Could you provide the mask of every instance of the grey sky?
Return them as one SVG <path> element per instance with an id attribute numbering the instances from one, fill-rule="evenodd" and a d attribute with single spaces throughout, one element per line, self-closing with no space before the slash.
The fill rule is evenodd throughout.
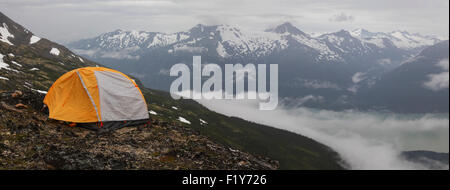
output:
<path id="1" fill-rule="evenodd" d="M 256 30 L 262 30 L 289 21 L 305 32 L 331 32 L 343 29 L 365 28 L 371 31 L 377 31 L 384 32 L 398 30 L 443 36 L 449 36 L 449 0 L 326 0 L 275 0 L 271 1 L 265 0 L 100 0 L 0 0 L 0 11 L 26 27 L 38 35 L 63 43 L 83 38 L 92 37 L 104 32 L 108 32 L 116 29 L 156 31 L 163 32 L 175 32 L 188 29 L 199 23 L 206 24 L 228 24 Z"/>

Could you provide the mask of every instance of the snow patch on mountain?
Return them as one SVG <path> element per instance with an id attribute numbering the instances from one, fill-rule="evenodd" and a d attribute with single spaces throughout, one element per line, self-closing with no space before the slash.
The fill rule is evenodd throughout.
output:
<path id="1" fill-rule="evenodd" d="M 176 42 L 184 40 L 188 38 L 189 37 L 188 35 L 180 34 L 175 34 L 177 33 L 171 34 L 167 34 L 159 33 L 154 36 L 152 42 L 146 47 L 149 48 L 158 47 L 162 47 L 176 43 Z"/>
<path id="2" fill-rule="evenodd" d="M 30 45 L 36 43 L 41 40 L 41 38 L 37 36 L 33 35 L 30 37 L 30 43 L 29 41 Z"/>
<path id="3" fill-rule="evenodd" d="M 229 56 L 227 52 L 226 51 L 226 50 L 223 46 L 221 42 L 218 42 L 218 44 L 216 50 L 219 56 L 223 57 L 224 58 Z"/>
<path id="4" fill-rule="evenodd" d="M 301 35 L 293 35 L 293 38 L 298 42 L 314 49 L 318 51 L 319 53 L 319 59 L 336 60 L 340 59 L 340 56 L 335 52 L 331 50 L 330 49 L 324 42 L 317 39 L 311 38 L 307 36 Z M 335 42 L 337 41 L 333 39 L 332 41 Z M 340 44 L 340 42 L 337 43 Z"/>
<path id="5" fill-rule="evenodd" d="M 13 45 L 13 43 L 12 43 L 7 39 L 10 38 L 14 38 L 14 35 L 9 32 L 8 27 L 6 23 L 2 23 L 2 25 L 0 25 L 0 41 L 3 42 L 4 42 L 10 45 Z"/>
<path id="6" fill-rule="evenodd" d="M 0 54 L 0 70 L 3 69 L 9 69 L 9 65 L 3 61 L 4 55 Z"/>
<path id="7" fill-rule="evenodd" d="M 11 71 L 18 73 L 21 72 L 12 68 L 9 67 L 11 66 L 3 61 L 4 55 L 0 54 L 0 70 L 3 69 Z"/>
<path id="8" fill-rule="evenodd" d="M 29 88 L 33 91 L 35 91 L 42 94 L 46 94 L 49 92 L 45 91 L 31 88 Z"/>
<path id="9" fill-rule="evenodd" d="M 22 65 L 14 61 L 12 61 L 10 62 L 19 67 L 22 67 Z"/>
<path id="10" fill-rule="evenodd" d="M 180 116 L 179 116 L 178 120 L 181 122 L 188 124 L 191 124 L 191 122 L 184 118 Z"/>
<path id="11" fill-rule="evenodd" d="M 56 56 L 59 56 L 60 52 L 60 50 L 56 48 L 52 48 L 49 53 Z"/>
<path id="12" fill-rule="evenodd" d="M 205 121 L 206 120 L 200 119 L 199 120 L 201 125 L 205 125 L 209 123 Z"/>

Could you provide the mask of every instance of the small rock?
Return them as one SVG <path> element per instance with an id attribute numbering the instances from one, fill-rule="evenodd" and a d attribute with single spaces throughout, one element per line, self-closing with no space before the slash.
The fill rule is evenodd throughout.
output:
<path id="1" fill-rule="evenodd" d="M 247 164 L 247 162 L 243 161 L 241 161 L 237 164 L 240 166 L 248 165 Z"/>
<path id="2" fill-rule="evenodd" d="M 17 98 L 22 96 L 23 94 L 24 93 L 18 90 L 15 91 L 15 92 L 11 94 L 12 99 L 13 98 Z"/>
<path id="3" fill-rule="evenodd" d="M 64 130 L 64 132 L 63 133 L 68 136 L 73 137 L 77 137 L 79 136 L 72 131 L 70 130 Z"/>
<path id="4" fill-rule="evenodd" d="M 7 110 L 16 112 L 21 113 L 22 113 L 22 111 L 17 109 L 14 107 L 9 105 L 4 102 L 0 102 L 0 105 Z"/>
<path id="5" fill-rule="evenodd" d="M 15 105 L 16 108 L 21 109 L 26 109 L 29 107 L 21 103 L 19 103 Z"/>

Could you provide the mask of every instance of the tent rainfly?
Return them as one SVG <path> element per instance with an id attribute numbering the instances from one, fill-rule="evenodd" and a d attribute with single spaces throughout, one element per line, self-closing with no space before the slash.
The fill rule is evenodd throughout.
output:
<path id="1" fill-rule="evenodd" d="M 118 71 L 102 67 L 86 67 L 73 70 L 66 73 L 54 82 L 44 99 L 44 103 L 49 107 L 49 118 L 59 120 L 76 123 L 80 126 L 90 128 L 96 130 L 113 130 L 122 127 L 147 123 L 149 118 L 147 106 L 143 94 L 133 79 Z"/>

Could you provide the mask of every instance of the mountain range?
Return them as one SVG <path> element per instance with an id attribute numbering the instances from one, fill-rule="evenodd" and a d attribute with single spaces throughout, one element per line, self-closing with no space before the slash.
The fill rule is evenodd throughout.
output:
<path id="1" fill-rule="evenodd" d="M 248 57 L 255 58 L 271 54 L 278 51 L 302 45 L 304 49 L 308 49 L 316 54 L 315 60 L 343 61 L 346 53 L 357 53 L 361 54 L 373 52 L 376 50 L 387 48 L 396 48 L 406 50 L 421 49 L 441 41 L 438 37 L 413 34 L 403 31 L 396 31 L 387 33 L 377 32 L 372 32 L 362 29 L 358 29 L 350 31 L 341 30 L 337 32 L 324 34 L 313 37 L 300 30 L 291 24 L 287 22 L 274 28 L 259 32 L 244 30 L 234 26 L 227 25 L 207 26 L 199 24 L 187 31 L 168 34 L 156 32 L 136 31 L 128 31 L 118 30 L 111 32 L 102 34 L 97 37 L 69 43 L 70 47 L 92 57 L 135 59 L 140 59 L 139 54 L 146 49 L 158 49 L 166 46 L 168 53 L 173 53 L 179 51 L 189 51 L 199 53 L 203 51 L 207 51 L 209 55 L 214 55 L 225 58 L 230 56 L 237 57 Z M 206 45 L 214 45 L 212 48 Z"/>
<path id="2" fill-rule="evenodd" d="M 358 29 L 351 31 L 341 30 L 336 32 L 317 35 L 310 35 L 302 31 L 288 22 L 263 31 L 252 31 L 241 29 L 235 26 L 225 25 L 208 26 L 199 24 L 188 30 L 170 34 L 155 32 L 118 30 L 102 34 L 96 37 L 77 41 L 67 44 L 70 49 L 92 60 L 133 75 L 142 80 L 145 85 L 156 89 L 168 91 L 170 83 L 175 79 L 169 76 L 170 67 L 177 63 L 191 64 L 193 55 L 201 55 L 204 63 L 216 63 L 223 67 L 228 63 L 234 64 L 238 63 L 279 64 L 279 91 L 284 103 L 288 105 L 304 106 L 337 110 L 348 109 L 386 109 L 390 111 L 409 112 L 448 112 L 448 107 L 436 107 L 426 106 L 422 109 L 410 109 L 409 103 L 403 103 L 394 107 L 380 103 L 387 100 L 378 101 L 368 97 L 366 93 L 380 89 L 376 92 L 383 93 L 390 89 L 377 88 L 370 90 L 375 84 L 388 78 L 389 74 L 406 62 L 413 59 L 425 49 L 445 40 L 437 37 L 398 31 L 386 33 L 380 32 L 372 32 L 362 29 Z M 440 97 L 439 92 L 420 87 L 419 90 L 429 94 L 428 98 L 436 100 L 435 96 Z M 308 101 L 299 103 L 298 99 L 310 96 L 316 97 Z M 411 73 L 401 73 L 406 77 Z"/>

